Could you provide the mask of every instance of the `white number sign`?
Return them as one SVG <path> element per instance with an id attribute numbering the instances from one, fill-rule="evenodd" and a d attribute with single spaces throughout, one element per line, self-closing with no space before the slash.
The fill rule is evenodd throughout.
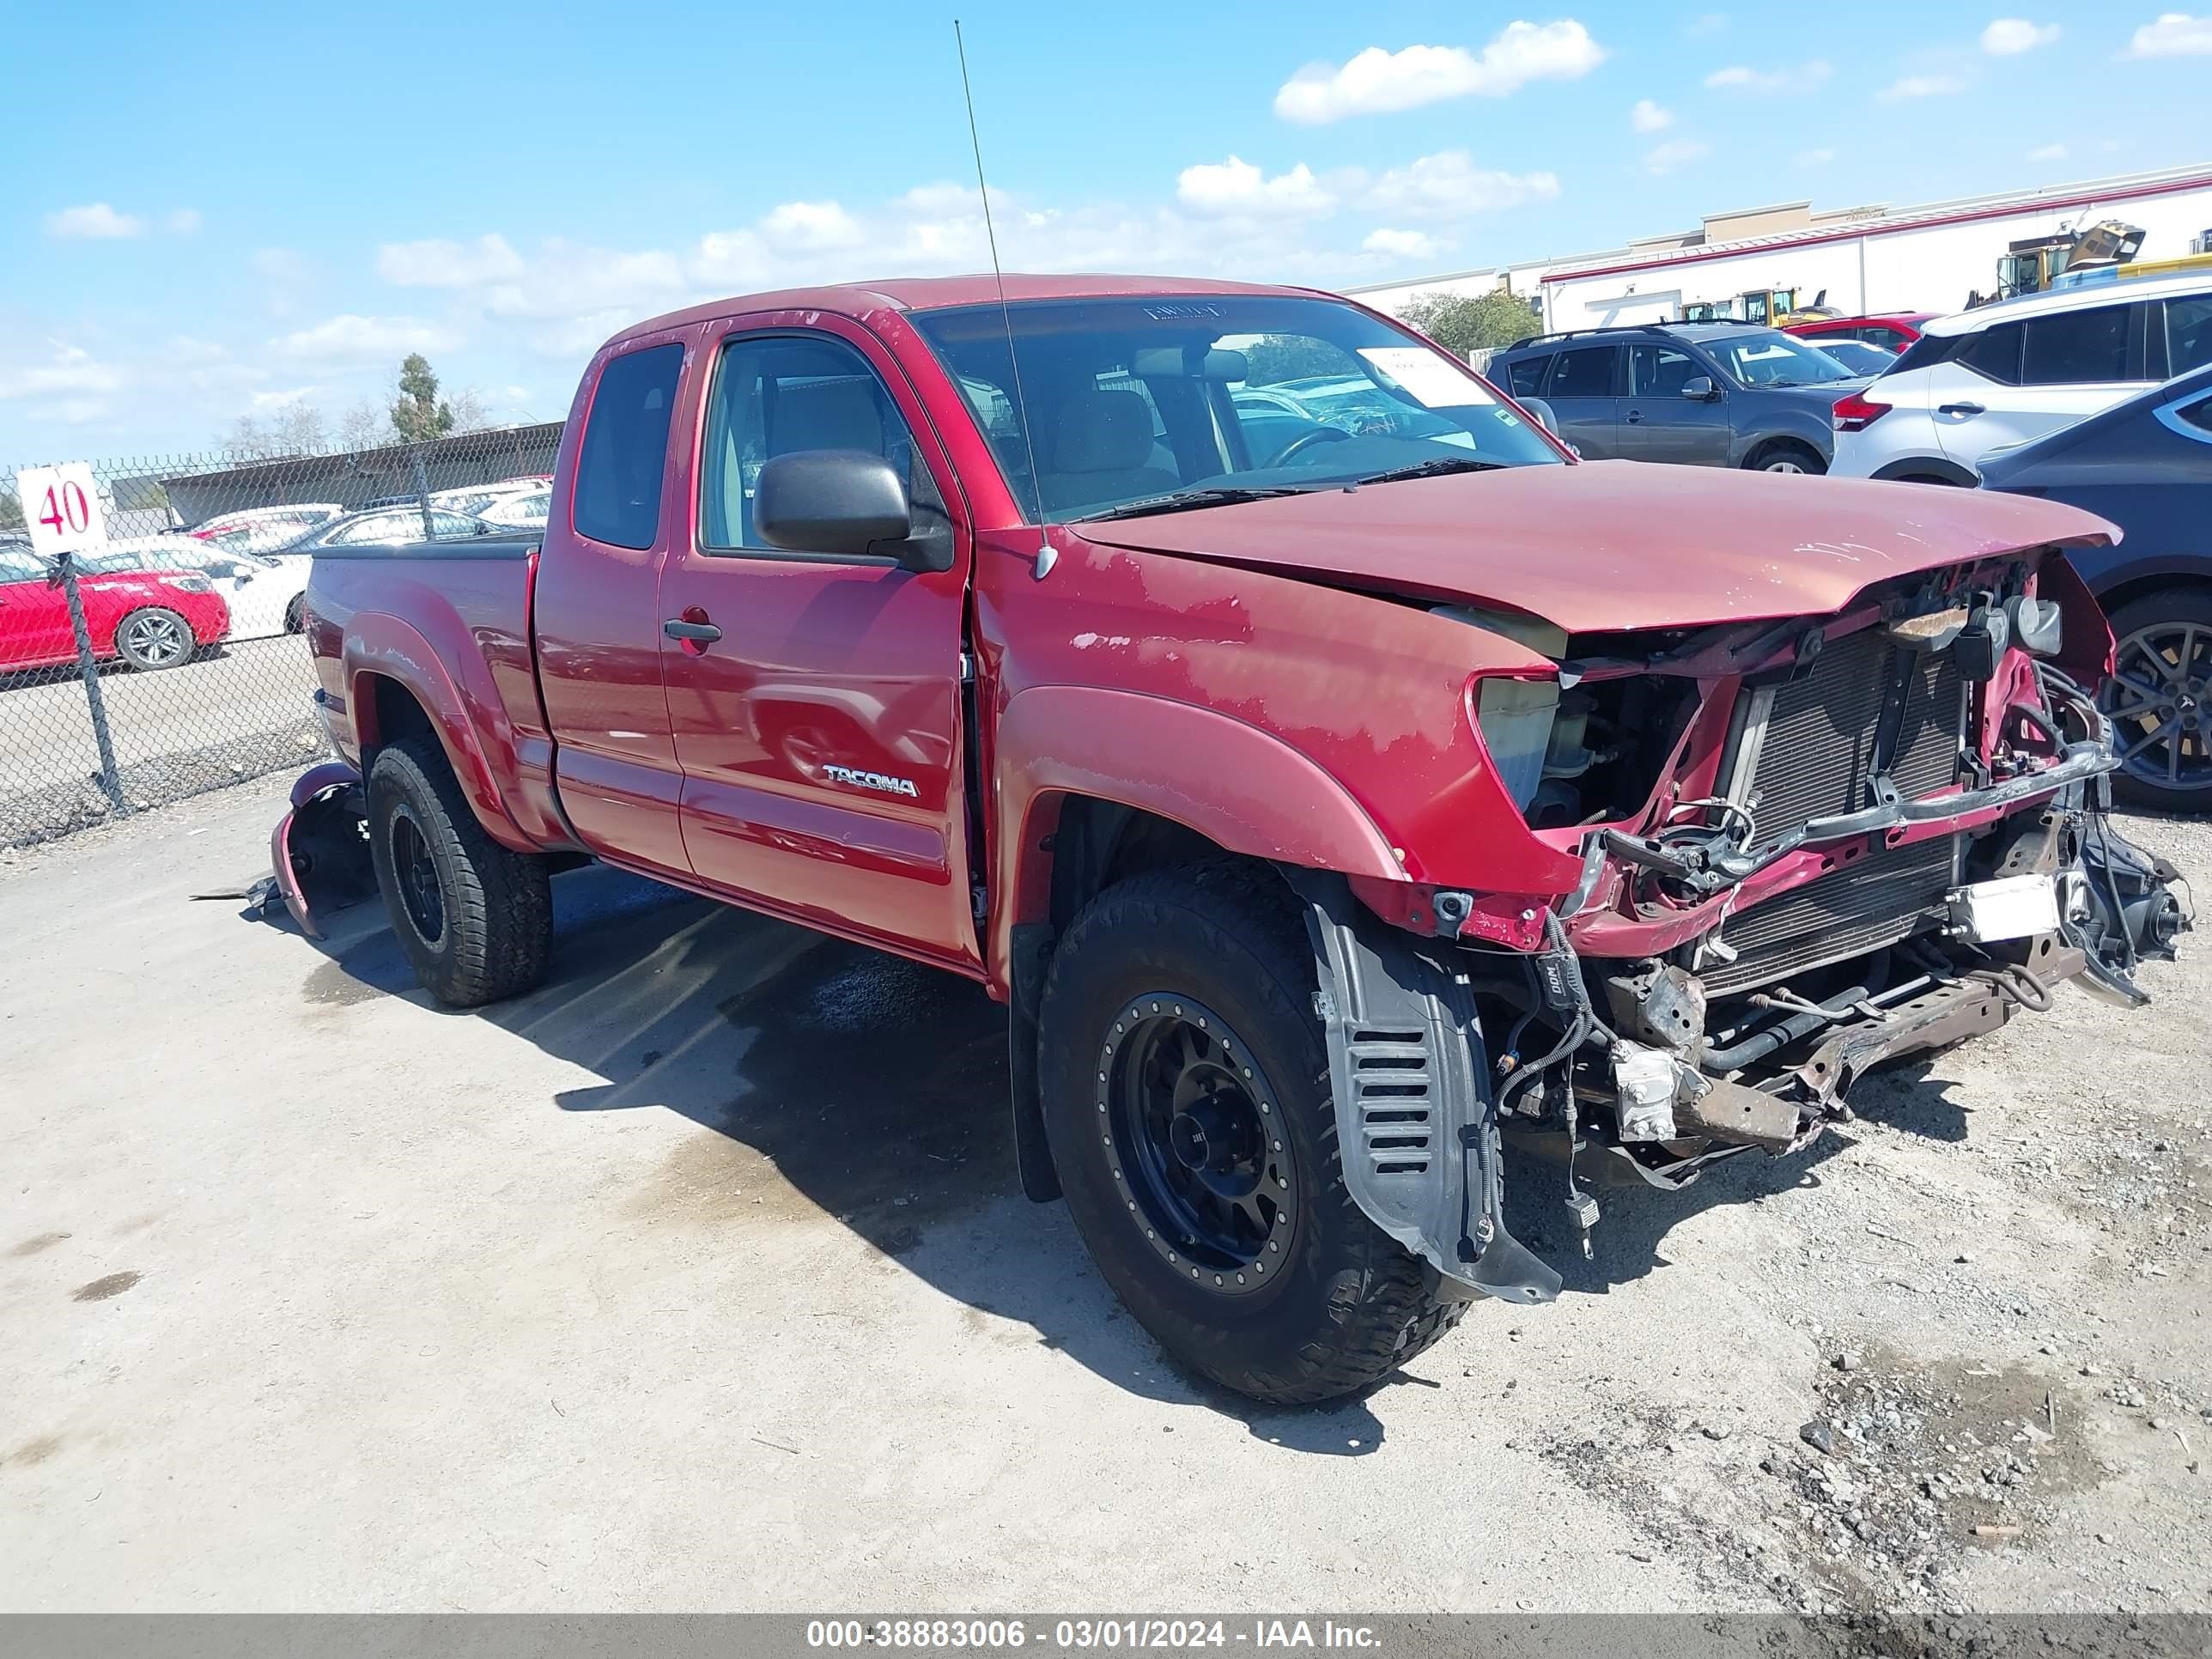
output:
<path id="1" fill-rule="evenodd" d="M 56 466 L 26 468 L 17 473 L 18 498 L 33 550 L 43 554 L 54 555 L 104 545 L 107 538 L 102 508 L 89 464 L 79 462 Z"/>

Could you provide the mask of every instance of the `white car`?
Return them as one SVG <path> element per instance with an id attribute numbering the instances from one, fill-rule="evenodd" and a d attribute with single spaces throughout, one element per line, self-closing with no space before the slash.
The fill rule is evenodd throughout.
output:
<path id="1" fill-rule="evenodd" d="M 489 509 L 506 501 L 536 494 L 550 494 L 550 478 L 526 474 L 483 484 L 432 492 L 428 499 L 434 506 L 473 515 L 489 516 Z"/>
<path id="2" fill-rule="evenodd" d="M 1983 457 L 2039 438 L 2212 359 L 2212 275 L 2202 272 L 2065 289 L 1996 303 L 1931 322 L 1885 374 L 1835 404 L 1833 475 L 1974 486 Z"/>
<path id="3" fill-rule="evenodd" d="M 113 541 L 81 562 L 98 572 L 142 570 L 197 572 L 205 576 L 224 599 L 232 616 L 228 640 L 233 641 L 276 635 L 299 630 L 312 561 L 303 557 L 273 557 L 246 552 L 234 552 L 189 536 L 166 535 Z"/>
<path id="4" fill-rule="evenodd" d="M 228 513 L 191 527 L 185 534 L 231 553 L 266 553 L 343 514 L 346 509 L 336 503 L 296 503 Z"/>
<path id="5" fill-rule="evenodd" d="M 477 515 L 488 523 L 505 529 L 543 529 L 550 517 L 550 486 L 541 486 L 531 490 L 506 494 L 478 510 Z"/>

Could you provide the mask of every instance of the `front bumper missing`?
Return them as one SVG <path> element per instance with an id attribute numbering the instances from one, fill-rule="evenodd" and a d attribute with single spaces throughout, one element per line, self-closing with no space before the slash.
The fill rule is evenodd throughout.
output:
<path id="1" fill-rule="evenodd" d="M 330 914 L 374 896 L 376 884 L 366 836 L 362 777 L 353 767 L 339 761 L 315 766 L 296 781 L 291 793 L 291 806 L 271 834 L 272 874 L 276 887 L 295 921 L 309 939 L 323 939 L 322 920 Z"/>

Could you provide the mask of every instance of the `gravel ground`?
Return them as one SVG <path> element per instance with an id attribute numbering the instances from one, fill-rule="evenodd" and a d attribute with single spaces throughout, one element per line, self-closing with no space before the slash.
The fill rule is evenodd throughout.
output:
<path id="1" fill-rule="evenodd" d="M 2123 1013 L 2068 990 L 2051 1013 L 1861 1085 L 1857 1117 L 1793 1158 L 1740 1158 L 1682 1194 L 1614 1188 L 1585 1262 L 1544 1164 L 1509 1169 L 1518 1229 L 1568 1274 L 1556 1307 L 1476 1306 L 1455 1334 L 1369 1397 L 1316 1412 L 1263 1411 L 1181 1378 L 1104 1294 L 1060 1209 L 1016 1197 L 1003 1135 L 1003 1022 L 969 986 L 600 871 L 562 878 L 557 976 L 533 997 L 470 1017 L 425 1006 L 372 908 L 349 913 L 327 949 L 191 894 L 249 880 L 284 792 L 276 777 L 0 859 L 0 1607 L 368 1609 L 1468 1610 L 2202 1611 L 2212 1607 L 2212 1201 L 2211 941 L 2146 973 L 2154 1006 Z M 2136 821 L 2128 830 L 2199 877 L 2212 870 L 2212 827 Z"/>

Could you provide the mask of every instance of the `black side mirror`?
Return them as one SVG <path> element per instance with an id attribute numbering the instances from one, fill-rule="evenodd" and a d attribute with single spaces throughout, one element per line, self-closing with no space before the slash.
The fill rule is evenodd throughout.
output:
<path id="1" fill-rule="evenodd" d="M 910 549 L 912 516 L 906 488 L 896 470 L 882 456 L 859 450 L 811 450 L 776 456 L 763 464 L 756 482 L 753 512 L 756 535 L 767 545 L 792 551 L 842 557 L 878 556 L 892 559 L 909 568 L 939 568 L 927 547 Z"/>
<path id="2" fill-rule="evenodd" d="M 1712 380 L 1706 376 L 1695 376 L 1685 381 L 1680 390 L 1680 396 L 1686 400 L 1709 402 L 1717 400 L 1719 395 L 1718 391 Z"/>

